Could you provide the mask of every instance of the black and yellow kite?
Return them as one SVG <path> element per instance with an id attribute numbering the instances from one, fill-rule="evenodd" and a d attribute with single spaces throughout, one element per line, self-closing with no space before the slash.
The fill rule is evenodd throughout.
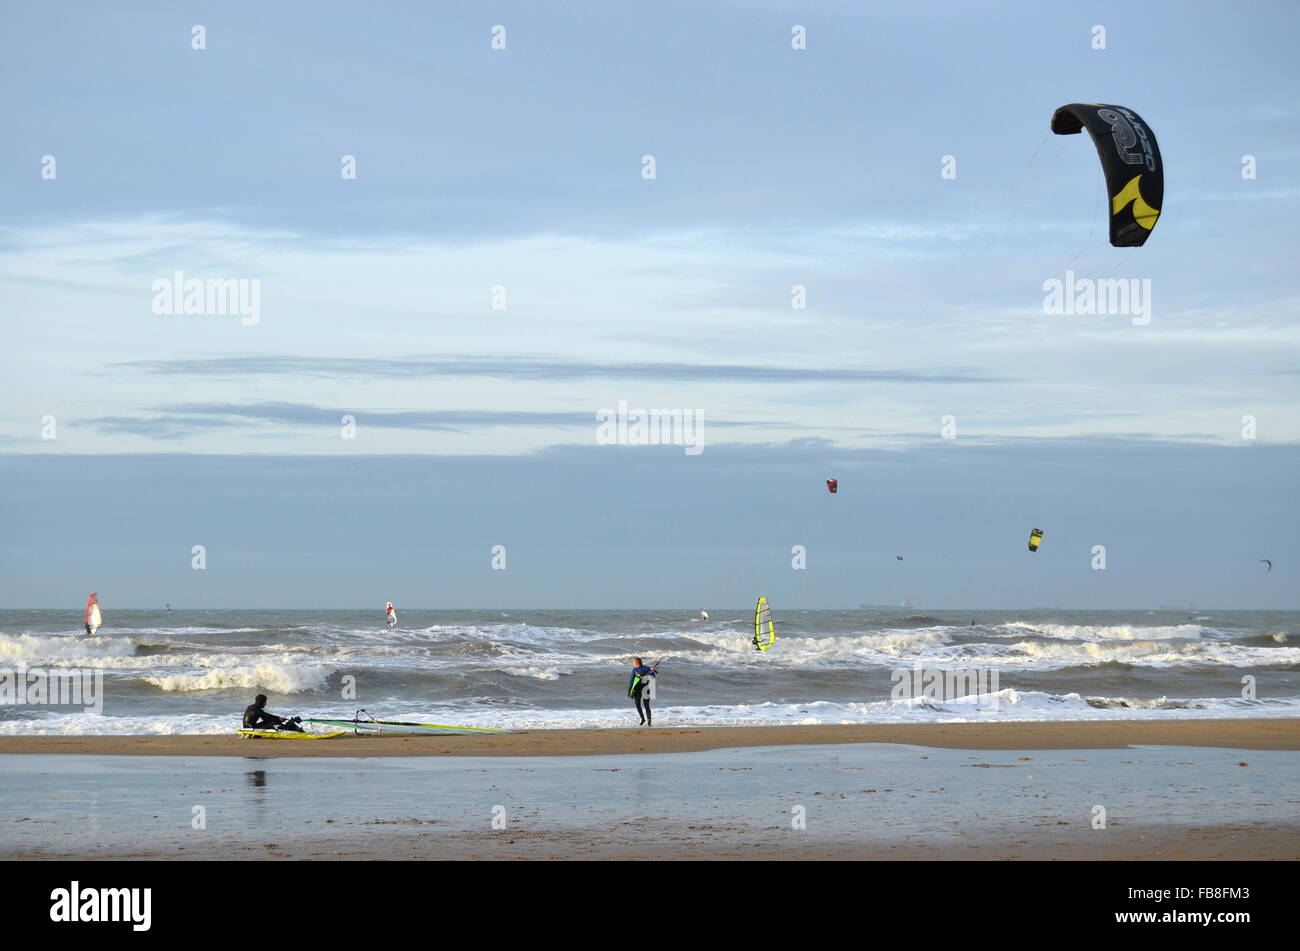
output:
<path id="1" fill-rule="evenodd" d="M 1156 139 L 1150 127 L 1132 110 L 1122 106 L 1096 103 L 1070 103 L 1057 109 L 1051 120 L 1051 132 L 1061 135 L 1077 134 L 1086 127 L 1096 146 L 1104 171 L 1110 203 L 1110 244 L 1116 247 L 1139 247 L 1145 243 L 1156 223 L 1163 205 L 1164 169 Z"/>
<path id="2" fill-rule="evenodd" d="M 1028 543 L 1028 550 L 1031 552 L 1037 552 L 1044 533 L 1039 529 L 1033 528 Z"/>

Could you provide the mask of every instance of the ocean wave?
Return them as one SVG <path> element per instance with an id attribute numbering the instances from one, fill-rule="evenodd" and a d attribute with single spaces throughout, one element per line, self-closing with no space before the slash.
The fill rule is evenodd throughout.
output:
<path id="1" fill-rule="evenodd" d="M 76 660 L 78 666 L 89 666 L 85 659 L 120 656 L 124 650 L 134 654 L 135 643 L 129 639 L 103 636 L 87 637 L 82 636 L 21 634 L 15 635 L 0 634 L 0 663 L 36 665 L 49 662 L 69 663 Z"/>
<path id="2" fill-rule="evenodd" d="M 330 669 L 313 665 L 289 665 L 269 663 L 258 663 L 250 665 L 218 667 L 204 671 L 141 677 L 141 681 L 170 693 L 239 689 L 258 689 L 284 695 L 305 693 L 323 690 L 332 674 Z"/>
<path id="3" fill-rule="evenodd" d="M 1285 717 L 1300 715 L 1300 697 L 1263 701 L 1245 701 L 1238 698 L 1163 698 L 1147 701 L 1004 689 L 998 692 L 996 708 L 977 696 L 946 700 L 905 699 L 868 702 L 836 702 L 721 704 L 696 706 L 668 705 L 662 697 L 655 707 L 655 727 L 851 724 L 938 722 L 1015 722 L 1072 720 L 1183 719 Z M 503 711 L 488 723 L 510 729 L 606 728 L 634 725 L 635 711 L 630 707 L 589 710 Z M 447 722 L 457 722 L 458 710 L 442 714 Z"/>
<path id="4" fill-rule="evenodd" d="M 907 630 L 893 629 L 828 636 L 781 635 L 772 651 L 755 652 L 749 633 L 693 631 L 690 636 L 658 644 L 642 640 L 629 645 L 602 638 L 584 643 L 528 643 L 481 640 L 407 642 L 289 643 L 237 646 L 211 653 L 197 652 L 189 642 L 139 644 L 129 639 L 0 634 L 0 666 L 77 667 L 141 674 L 148 682 L 169 691 L 221 689 L 210 685 L 253 686 L 247 675 L 206 675 L 218 669 L 250 671 L 301 665 L 316 669 L 446 672 L 494 671 L 545 681 L 578 671 L 625 665 L 633 650 L 652 659 L 662 654 L 697 667 L 744 669 L 759 668 L 787 672 L 911 666 L 916 663 L 933 667 L 984 666 L 1010 670 L 1049 671 L 1115 665 L 1146 668 L 1285 668 L 1300 665 L 1300 647 L 1289 647 L 1284 632 L 1237 639 L 1164 637 L 1145 639 L 1117 635 L 1135 633 L 1140 629 L 1112 627 L 1090 639 L 1073 639 L 1016 629 L 1017 640 L 967 629 L 941 626 Z"/>
<path id="5" fill-rule="evenodd" d="M 112 629 L 113 634 L 133 636 L 171 637 L 178 636 L 243 634 L 248 633 L 256 634 L 266 632 L 267 628 L 253 627 L 191 626 L 177 627 L 121 627 L 115 625 Z M 97 636 L 105 636 L 102 630 Z M 275 628 L 274 631 L 281 632 L 281 628 Z"/>
<path id="6" fill-rule="evenodd" d="M 1219 641 L 1183 643 L 1171 643 L 1167 641 L 1134 641 L 1125 643 L 1082 643 L 1071 645 L 1062 645 L 1040 642 L 1022 642 L 1011 646 L 1033 662 L 1033 666 L 1047 669 L 1117 663 L 1135 666 L 1166 668 L 1184 668 L 1192 666 L 1224 666 L 1240 668 L 1300 664 L 1300 648 L 1274 648 L 1250 647 Z M 1000 662 L 1014 662 L 1014 655 L 1000 658 Z"/>
<path id="7" fill-rule="evenodd" d="M 513 676 L 549 681 L 557 680 L 562 676 L 572 675 L 573 669 L 561 667 L 551 667 L 543 668 L 511 666 L 501 668 L 500 672 Z"/>
<path id="8" fill-rule="evenodd" d="M 0 721 L 0 736 L 59 736 L 184 735 L 231 733 L 238 727 L 240 717 L 236 715 L 221 718 L 204 715 L 189 715 L 124 717 L 85 713 L 87 714 L 37 714 L 34 718 L 21 721 Z"/>
<path id="9" fill-rule="evenodd" d="M 1193 624 L 1156 626 L 1114 625 L 1078 625 L 1022 622 L 1009 622 L 995 626 L 993 630 L 1019 636 L 1029 633 L 1044 637 L 1078 641 L 1200 639 L 1206 637 L 1230 637 L 1232 632 L 1209 629 Z"/>
<path id="10" fill-rule="evenodd" d="M 876 633 L 862 633 L 844 636 L 778 636 L 778 648 L 761 654 L 755 651 L 752 642 L 752 634 L 720 633 L 710 636 L 697 632 L 694 639 L 707 645 L 705 650 L 682 650 L 673 655 L 715 663 L 754 661 L 772 664 L 806 666 L 821 663 L 858 663 L 886 659 L 910 658 L 924 651 L 950 644 L 951 638 L 948 629 L 921 629 L 913 631 L 888 630 Z"/>
<path id="11" fill-rule="evenodd" d="M 746 666 L 761 664 L 781 669 L 858 666 L 897 666 L 918 663 L 935 666 L 993 666 L 1011 669 L 1047 670 L 1115 664 L 1157 668 L 1205 666 L 1260 667 L 1300 664 L 1300 649 L 1250 646 L 1221 640 L 1127 639 L 1114 638 L 1093 640 L 1023 639 L 1017 641 L 957 639 L 972 636 L 963 629 L 941 628 L 828 637 L 780 637 L 775 648 L 762 654 L 754 651 L 749 638 L 739 634 L 718 634 L 706 649 L 676 652 L 672 655 L 711 665 Z"/>
<path id="12" fill-rule="evenodd" d="M 917 698 L 863 702 L 766 702 L 745 704 L 669 705 L 661 701 L 655 707 L 655 728 L 681 727 L 986 722 L 1164 720 L 1300 717 L 1300 697 L 1247 701 L 1237 698 L 1159 698 L 1103 697 L 1005 689 L 996 693 L 996 703 L 972 696 L 940 700 Z M 635 711 L 629 706 L 576 709 L 540 710 L 498 702 L 486 706 L 465 701 L 417 705 L 407 701 L 387 709 L 372 708 L 388 718 L 522 730 L 541 729 L 615 728 L 634 725 Z M 38 713 L 24 720 L 0 721 L 0 735 L 126 735 L 231 734 L 238 726 L 238 710 L 228 715 L 126 716 Z M 344 718 L 354 714 L 333 704 L 296 710 L 304 716 Z"/>

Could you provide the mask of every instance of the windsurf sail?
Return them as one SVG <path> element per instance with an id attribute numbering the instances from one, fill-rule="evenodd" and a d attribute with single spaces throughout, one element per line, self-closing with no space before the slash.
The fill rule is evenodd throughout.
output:
<path id="1" fill-rule="evenodd" d="M 373 719 L 365 710 L 359 710 L 353 719 L 310 718 L 304 719 L 304 723 L 316 724 L 335 729 L 344 728 L 358 732 L 373 733 L 384 732 L 418 734 L 441 735 L 506 734 L 511 730 L 410 722 L 404 721 L 389 721 Z"/>
<path id="2" fill-rule="evenodd" d="M 95 635 L 102 625 L 102 618 L 99 601 L 96 593 L 91 593 L 88 598 L 85 611 L 85 628 L 88 635 Z"/>
<path id="3" fill-rule="evenodd" d="M 775 643 L 775 627 L 768 601 L 765 597 L 760 597 L 756 606 L 753 643 L 756 649 L 764 652 Z"/>
<path id="4" fill-rule="evenodd" d="M 395 626 L 397 622 L 397 616 L 392 602 L 387 602 L 386 607 L 387 626 L 391 628 Z"/>
<path id="5" fill-rule="evenodd" d="M 702 609 L 700 612 L 700 620 L 705 621 L 709 621 L 709 615 L 707 611 Z"/>

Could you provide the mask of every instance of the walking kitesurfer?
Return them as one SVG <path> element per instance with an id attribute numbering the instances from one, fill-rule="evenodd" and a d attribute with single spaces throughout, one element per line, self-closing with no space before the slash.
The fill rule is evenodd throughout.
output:
<path id="1" fill-rule="evenodd" d="M 633 663 L 628 688 L 628 697 L 633 700 L 640 719 L 639 725 L 652 726 L 652 714 L 650 697 L 643 698 L 642 694 L 649 682 L 649 678 L 657 676 L 655 667 L 645 666 L 641 657 L 633 658 Z"/>

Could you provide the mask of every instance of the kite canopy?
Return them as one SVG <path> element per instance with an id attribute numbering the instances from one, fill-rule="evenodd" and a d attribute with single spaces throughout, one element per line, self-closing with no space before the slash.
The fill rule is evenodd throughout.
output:
<path id="1" fill-rule="evenodd" d="M 1051 120 L 1051 132 L 1060 135 L 1078 134 L 1086 127 L 1097 149 L 1105 176 L 1110 203 L 1110 243 L 1116 247 L 1138 247 L 1145 244 L 1163 208 L 1164 168 L 1154 134 L 1148 125 L 1132 110 L 1122 106 L 1096 103 L 1072 103 L 1058 107 Z"/>
<path id="2" fill-rule="evenodd" d="M 827 479 L 826 483 L 828 491 L 832 494 L 836 494 L 838 490 L 838 480 L 834 479 Z"/>
<path id="3" fill-rule="evenodd" d="M 1037 552 L 1043 535 L 1041 529 L 1033 528 L 1028 543 L 1028 549 L 1032 552 Z"/>

